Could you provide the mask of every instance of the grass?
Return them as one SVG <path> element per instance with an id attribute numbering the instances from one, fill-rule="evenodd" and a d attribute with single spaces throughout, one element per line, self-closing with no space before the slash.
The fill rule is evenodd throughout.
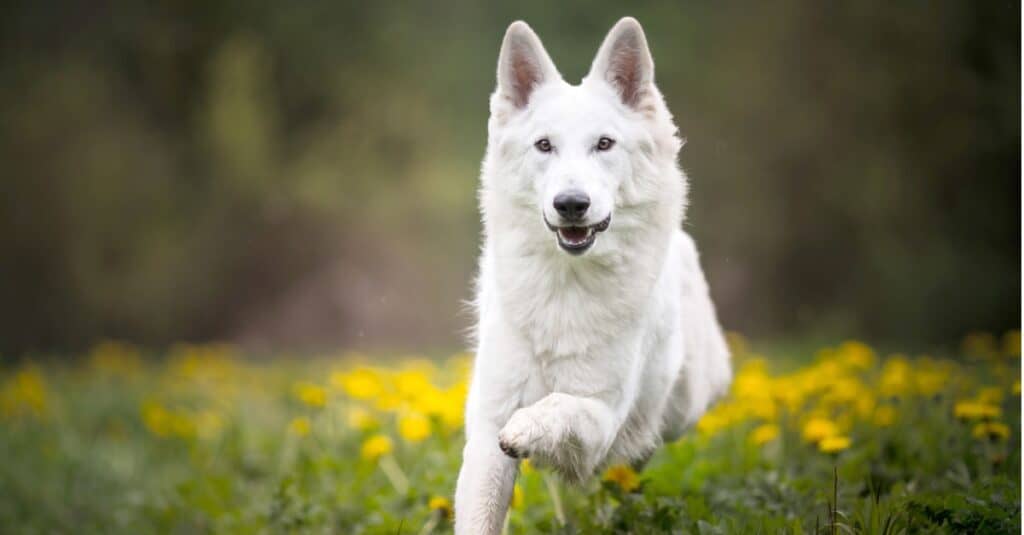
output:
<path id="1" fill-rule="evenodd" d="M 247 360 L 225 346 L 182 346 L 148 359 L 126 344 L 105 343 L 70 364 L 38 360 L 0 369 L 0 531 L 25 533 L 450 533 L 451 497 L 460 462 L 462 409 L 470 363 L 468 355 L 439 360 L 399 359 L 384 367 L 359 354 L 308 360 Z M 523 465 L 506 528 L 509 533 L 869 533 L 1020 533 L 1020 357 L 1019 332 L 1001 338 L 972 334 L 951 358 L 880 356 L 863 344 L 851 341 L 807 355 L 781 355 L 785 367 L 755 353 L 738 337 L 732 337 L 737 375 L 731 394 L 680 441 L 664 446 L 639 474 L 627 466 L 611 466 L 583 488 L 565 487 L 541 467 Z"/>

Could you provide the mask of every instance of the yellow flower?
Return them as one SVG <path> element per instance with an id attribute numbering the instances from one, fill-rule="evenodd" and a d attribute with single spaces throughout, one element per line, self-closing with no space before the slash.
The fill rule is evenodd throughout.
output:
<path id="1" fill-rule="evenodd" d="M 1011 357 L 1021 357 L 1021 332 L 1018 330 L 1011 330 L 1004 334 L 1002 341 L 1002 352 L 1004 356 Z"/>
<path id="2" fill-rule="evenodd" d="M 383 391 L 383 384 L 379 373 L 374 370 L 367 368 L 358 368 L 347 373 L 341 372 L 336 372 L 331 375 L 330 381 L 333 386 L 342 390 L 349 396 L 356 399 L 365 400 L 371 399 L 380 395 Z"/>
<path id="3" fill-rule="evenodd" d="M 902 355 L 894 355 L 889 357 L 883 367 L 881 377 L 879 383 L 879 392 L 884 396 L 899 396 L 909 393 L 912 386 L 912 378 L 910 362 Z"/>
<path id="4" fill-rule="evenodd" d="M 976 398 L 978 402 L 986 404 L 998 404 L 1002 402 L 1004 395 L 1002 388 L 996 386 L 991 387 L 985 387 L 979 390 L 979 392 Z"/>
<path id="5" fill-rule="evenodd" d="M 873 417 L 873 423 L 879 427 L 887 427 L 891 425 L 895 422 L 898 413 L 894 407 L 887 405 L 881 405 L 875 411 Z"/>
<path id="6" fill-rule="evenodd" d="M 729 405 L 724 403 L 719 405 L 714 409 L 704 414 L 696 424 L 696 429 L 701 433 L 707 435 L 713 435 L 726 428 L 731 423 L 727 416 Z"/>
<path id="7" fill-rule="evenodd" d="M 628 466 L 619 464 L 609 467 L 605 472 L 602 479 L 605 481 L 609 481 L 614 483 L 625 492 L 631 492 L 639 487 L 639 480 L 635 471 Z"/>
<path id="8" fill-rule="evenodd" d="M 415 413 L 409 413 L 399 418 L 398 425 L 399 434 L 407 441 L 413 443 L 421 442 L 430 436 L 431 430 L 430 420 L 422 414 L 413 412 Z"/>
<path id="9" fill-rule="evenodd" d="M 468 381 L 461 381 L 448 389 L 442 392 L 441 397 L 443 401 L 440 409 L 437 413 L 445 429 L 452 430 L 458 430 L 463 427 L 465 402 L 468 389 Z"/>
<path id="10" fill-rule="evenodd" d="M 402 399 L 397 395 L 390 393 L 383 393 L 375 398 L 373 402 L 374 406 L 377 410 L 387 412 L 396 410 L 403 406 Z"/>
<path id="11" fill-rule="evenodd" d="M 409 400 L 415 400 L 419 398 L 422 393 L 432 388 L 426 373 L 420 370 L 414 369 L 401 371 L 393 376 L 393 381 L 395 390 L 402 399 Z"/>
<path id="12" fill-rule="evenodd" d="M 836 453 L 849 448 L 851 444 L 850 438 L 843 436 L 832 436 L 824 439 L 819 443 L 819 450 L 825 453 Z"/>
<path id="13" fill-rule="evenodd" d="M 846 341 L 839 348 L 839 355 L 842 362 L 846 365 L 856 369 L 869 369 L 875 364 L 875 356 L 874 352 L 870 347 L 863 343 L 858 341 Z"/>
<path id="14" fill-rule="evenodd" d="M 361 431 L 367 431 L 377 426 L 378 422 L 371 412 L 365 408 L 356 406 L 357 407 L 350 407 L 347 412 L 347 424 L 353 429 Z"/>
<path id="15" fill-rule="evenodd" d="M 155 402 L 145 402 L 142 407 L 142 419 L 144 424 L 150 432 L 159 437 L 171 437 L 190 438 L 196 435 L 196 421 L 187 413 L 180 410 L 170 410 Z"/>
<path id="16" fill-rule="evenodd" d="M 1001 414 L 1001 408 L 995 405 L 974 401 L 969 400 L 957 402 L 954 407 L 954 417 L 967 420 L 976 419 L 990 419 L 999 417 Z"/>
<path id="17" fill-rule="evenodd" d="M 327 397 L 327 392 L 323 387 L 310 383 L 300 383 L 295 386 L 294 392 L 296 396 L 301 402 L 310 407 L 317 408 L 322 408 L 326 405 Z"/>
<path id="18" fill-rule="evenodd" d="M 763 424 L 754 429 L 749 436 L 749 440 L 755 444 L 762 445 L 777 438 L 780 432 L 779 426 L 774 424 Z"/>
<path id="19" fill-rule="evenodd" d="M 961 344 L 964 354 L 970 357 L 985 358 L 992 358 L 998 356 L 999 351 L 995 336 L 990 333 L 984 332 L 973 332 L 966 335 Z"/>
<path id="20" fill-rule="evenodd" d="M 1012 391 L 1014 394 L 1019 396 L 1021 393 L 1021 382 L 1022 381 L 1019 380 L 1015 381 L 1012 387 Z"/>
<path id="21" fill-rule="evenodd" d="M 377 434 L 367 439 L 363 444 L 361 450 L 361 456 L 364 460 L 373 461 L 377 460 L 381 456 L 389 454 L 393 449 L 393 445 L 390 438 L 381 434 Z"/>
<path id="22" fill-rule="evenodd" d="M 0 416 L 15 416 L 19 415 L 41 417 L 47 412 L 48 398 L 46 385 L 41 373 L 35 367 L 25 367 L 20 370 L 0 388 Z"/>
<path id="23" fill-rule="evenodd" d="M 521 471 L 523 475 L 528 475 L 534 472 L 535 470 L 531 463 L 529 459 L 524 459 L 520 465 Z"/>
<path id="24" fill-rule="evenodd" d="M 948 362 L 938 361 L 929 357 L 922 357 L 915 362 L 913 378 L 917 394 L 924 396 L 932 396 L 940 392 L 946 385 L 953 370 Z"/>
<path id="25" fill-rule="evenodd" d="M 290 434 L 300 437 L 305 437 L 311 432 L 311 423 L 309 419 L 305 417 L 296 417 L 289 423 L 288 430 Z"/>
<path id="26" fill-rule="evenodd" d="M 223 421 L 219 414 L 212 410 L 203 410 L 194 415 L 194 422 L 197 435 L 201 438 L 207 439 L 216 437 L 220 432 L 223 427 Z"/>
<path id="27" fill-rule="evenodd" d="M 810 442 L 819 442 L 825 439 L 839 435 L 839 429 L 836 423 L 827 419 L 818 417 L 810 420 L 805 424 L 802 431 L 802 435 L 805 441 Z"/>
<path id="28" fill-rule="evenodd" d="M 143 423 L 149 431 L 155 435 L 162 437 L 167 436 L 171 434 L 171 414 L 161 405 L 154 402 L 148 402 L 143 405 L 141 410 Z"/>
<path id="29" fill-rule="evenodd" d="M 524 499 L 523 496 L 523 492 L 519 484 L 515 483 L 513 490 L 513 493 L 511 501 L 511 507 L 516 509 L 522 507 Z"/>
<path id="30" fill-rule="evenodd" d="M 432 511 L 438 511 L 446 518 L 450 518 L 452 515 L 452 506 L 451 502 L 448 498 L 441 496 L 432 496 L 428 503 L 428 508 Z"/>
<path id="31" fill-rule="evenodd" d="M 1009 438 L 1010 432 L 1009 427 L 1002 423 L 996 422 L 984 422 L 975 425 L 972 431 L 972 435 L 976 438 L 980 439 L 991 438 L 989 439 L 1005 440 Z"/>

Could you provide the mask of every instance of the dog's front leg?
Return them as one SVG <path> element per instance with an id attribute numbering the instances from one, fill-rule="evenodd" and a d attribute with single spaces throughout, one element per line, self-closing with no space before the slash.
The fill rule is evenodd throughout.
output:
<path id="1" fill-rule="evenodd" d="M 607 455 L 637 398 L 639 378 L 642 365 L 637 349 L 638 339 L 625 337 L 616 347 L 610 347 L 600 354 L 578 359 L 563 359 L 548 366 L 554 391 L 532 405 L 516 410 L 499 434 L 499 445 L 509 456 L 518 458 L 536 455 L 542 463 L 554 465 L 567 480 L 579 482 L 591 476 Z"/>
<path id="2" fill-rule="evenodd" d="M 518 461 L 503 454 L 499 447 L 497 438 L 499 429 L 522 403 L 523 386 L 528 375 L 527 365 L 530 359 L 525 347 L 512 330 L 489 318 L 481 318 L 480 338 L 466 410 L 466 430 L 467 440 L 463 453 L 463 463 L 458 478 L 455 497 L 455 532 L 459 535 L 499 535 L 511 500 L 515 480 L 518 470 Z"/>
<path id="3" fill-rule="evenodd" d="M 605 457 L 621 425 L 621 419 L 609 405 L 597 399 L 556 392 L 550 394 L 533 405 L 517 410 L 499 433 L 499 445 L 507 455 L 517 458 L 536 455 L 559 470 L 568 481 L 580 482 L 589 477 Z"/>
<path id="4" fill-rule="evenodd" d="M 511 498 L 515 480 L 518 470 L 518 461 L 501 453 L 496 439 L 498 428 L 494 426 L 475 430 L 469 437 L 463 451 L 463 464 L 458 477 L 455 499 L 455 533 L 462 535 L 496 535 L 500 533 Z"/>

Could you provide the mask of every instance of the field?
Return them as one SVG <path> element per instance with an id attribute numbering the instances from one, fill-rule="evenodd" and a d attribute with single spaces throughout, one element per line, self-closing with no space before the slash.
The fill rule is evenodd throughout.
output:
<path id="1" fill-rule="evenodd" d="M 460 460 L 462 411 L 471 357 L 383 359 L 352 354 L 315 358 L 245 358 L 227 346 L 179 346 L 164 355 L 145 355 L 128 345 L 107 341 L 71 364 L 38 359 L 0 369 L 0 531 L 16 533 L 450 533 L 451 497 Z M 731 393 L 682 440 L 665 446 L 639 473 L 626 466 L 611 466 L 584 488 L 565 487 L 541 467 L 525 465 L 516 485 L 507 533 L 1020 533 L 1020 333 L 1000 336 L 975 332 L 949 358 L 880 354 L 860 342 L 844 342 L 809 355 L 757 355 L 738 335 L 731 335 L 737 374 Z"/>

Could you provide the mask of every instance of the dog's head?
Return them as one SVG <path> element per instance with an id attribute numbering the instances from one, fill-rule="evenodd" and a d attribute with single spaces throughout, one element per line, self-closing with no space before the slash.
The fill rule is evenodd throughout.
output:
<path id="1" fill-rule="evenodd" d="M 654 83 L 654 65 L 643 30 L 634 18 L 621 19 L 610 31 L 598 51 L 588 75 L 576 87 L 564 82 L 536 34 L 523 22 L 514 22 L 505 34 L 498 61 L 497 88 L 491 99 L 488 155 L 485 161 L 485 213 L 488 193 L 537 218 L 525 224 L 555 236 L 551 242 L 573 256 L 588 252 L 606 231 L 652 224 L 652 217 L 667 225 L 678 225 L 684 200 L 684 180 L 675 163 L 680 144 L 673 121 Z"/>

